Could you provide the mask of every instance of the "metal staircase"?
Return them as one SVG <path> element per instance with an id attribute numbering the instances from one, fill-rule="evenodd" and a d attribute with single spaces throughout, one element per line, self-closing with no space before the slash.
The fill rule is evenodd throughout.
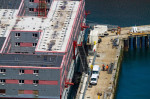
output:
<path id="1" fill-rule="evenodd" d="M 39 4 L 38 8 L 39 6 L 38 11 L 38 16 L 42 17 L 46 17 L 47 13 L 46 11 L 47 5 L 46 0 L 39 0 Z"/>
<path id="2" fill-rule="evenodd" d="M 82 71 L 83 72 L 88 73 L 88 65 L 87 56 L 85 51 L 84 46 L 82 43 L 79 47 L 78 45 L 77 47 L 79 54 L 79 56 L 81 61 L 82 69 L 81 67 Z"/>

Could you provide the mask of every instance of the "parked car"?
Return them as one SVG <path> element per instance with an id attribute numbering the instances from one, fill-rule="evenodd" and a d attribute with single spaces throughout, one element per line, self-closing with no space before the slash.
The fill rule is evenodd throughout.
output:
<path id="1" fill-rule="evenodd" d="M 98 76 L 99 79 L 100 69 L 99 65 L 94 65 L 93 68 L 92 74 L 94 74 Z"/>
<path id="2" fill-rule="evenodd" d="M 91 85 L 97 85 L 98 80 L 98 76 L 96 74 L 92 74 L 90 82 Z"/>

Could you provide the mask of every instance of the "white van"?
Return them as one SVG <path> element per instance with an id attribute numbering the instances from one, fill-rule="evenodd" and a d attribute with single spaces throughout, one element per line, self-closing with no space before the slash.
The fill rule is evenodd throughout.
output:
<path id="1" fill-rule="evenodd" d="M 98 80 L 98 76 L 94 74 L 92 74 L 90 82 L 91 85 L 97 85 Z"/>
<path id="2" fill-rule="evenodd" d="M 99 79 L 100 69 L 99 65 L 94 65 L 93 67 L 92 76 L 93 74 L 98 76 Z"/>

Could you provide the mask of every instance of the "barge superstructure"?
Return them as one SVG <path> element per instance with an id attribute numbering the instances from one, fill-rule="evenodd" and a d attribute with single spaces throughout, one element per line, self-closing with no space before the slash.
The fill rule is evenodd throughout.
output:
<path id="1" fill-rule="evenodd" d="M 73 76 L 75 63 L 73 58 L 73 56 L 77 56 L 75 52 L 76 49 L 73 45 L 74 40 L 79 44 L 82 40 L 84 33 L 82 26 L 84 25 L 85 7 L 84 9 L 85 4 L 85 0 L 1 0 L 0 13 L 0 98 L 7 98 L 24 99 L 22 98 L 31 99 L 35 98 L 44 99 L 64 99 L 67 97 L 67 93 L 66 89 L 70 87 L 66 84 L 71 83 L 71 81 Z M 75 58 L 79 57 L 74 57 Z"/>

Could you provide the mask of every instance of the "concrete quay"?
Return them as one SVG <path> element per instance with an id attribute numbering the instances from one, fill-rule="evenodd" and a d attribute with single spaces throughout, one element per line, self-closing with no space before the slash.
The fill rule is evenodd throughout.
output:
<path id="1" fill-rule="evenodd" d="M 111 63 L 115 63 L 115 68 L 117 68 L 117 64 L 119 56 L 121 49 L 121 43 L 120 41 L 120 46 L 116 47 L 118 48 L 113 48 L 113 46 L 111 40 L 112 39 L 116 38 L 117 36 L 113 34 L 110 34 L 110 35 L 103 38 L 102 37 L 102 42 L 99 44 L 97 44 L 97 54 L 101 57 L 96 57 L 95 64 L 100 66 L 101 70 L 102 68 L 103 63 L 106 67 L 107 63 L 109 65 Z M 108 74 L 107 71 L 100 71 L 99 79 L 98 80 L 98 84 L 94 86 L 93 85 L 90 89 L 90 87 L 87 88 L 85 96 L 85 99 L 97 99 L 98 97 L 97 93 L 102 93 L 102 96 L 100 97 L 104 97 L 104 93 L 106 92 L 110 92 L 108 91 L 113 89 L 111 88 L 115 86 L 112 86 L 112 82 L 113 76 L 116 74 L 112 75 L 114 74 Z"/>
<path id="2" fill-rule="evenodd" d="M 138 35 L 142 36 L 146 34 L 150 34 L 150 31 L 143 31 L 136 33 L 132 33 L 130 32 L 132 28 L 133 27 L 124 27 L 126 28 L 121 28 L 120 35 L 116 35 L 116 30 L 113 34 L 111 31 L 107 31 L 107 33 L 110 35 L 102 37 L 101 36 L 101 41 L 100 43 L 96 43 L 96 49 L 97 55 L 100 57 L 96 57 L 96 59 L 94 63 L 95 65 L 99 65 L 101 69 L 97 85 L 92 85 L 92 88 L 90 85 L 88 80 L 88 82 L 87 88 L 84 84 L 84 87 L 80 89 L 83 91 L 83 88 L 85 92 L 82 92 L 82 96 L 76 97 L 76 99 L 112 99 L 114 98 L 119 74 L 120 67 L 123 55 L 124 45 L 124 41 L 125 39 L 129 39 L 129 36 L 133 36 Z M 107 71 L 102 71 L 102 67 L 103 63 L 106 67 L 107 63 L 109 65 L 112 63 L 114 63 L 114 66 L 111 74 L 108 74 Z M 114 38 L 119 38 L 119 45 L 117 46 L 113 46 L 113 44 L 112 40 L 116 39 Z M 88 56 L 89 66 L 90 68 L 94 57 L 95 56 L 90 55 Z M 150 28 L 150 25 L 145 25 L 143 26 L 137 26 L 138 28 L 145 29 L 145 27 Z M 100 93 L 102 94 L 99 98 L 98 93 Z M 83 81 L 87 80 L 87 78 Z M 83 97 L 84 95 L 84 98 Z"/>

